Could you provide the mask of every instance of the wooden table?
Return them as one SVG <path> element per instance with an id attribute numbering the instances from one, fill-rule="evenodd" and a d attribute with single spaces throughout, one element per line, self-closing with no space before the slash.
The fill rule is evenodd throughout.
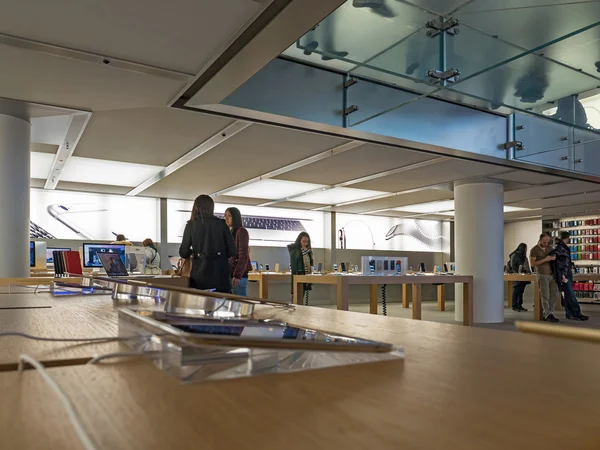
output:
<path id="1" fill-rule="evenodd" d="M 275 319 L 312 328 L 394 343 L 405 348 L 406 360 L 198 384 L 182 384 L 145 361 L 116 361 L 98 365 L 49 368 L 49 372 L 70 398 L 98 449 L 154 449 L 269 450 L 371 450 L 485 449 L 490 450 L 594 450 L 600 448 L 600 436 L 597 431 L 600 361 L 600 346 L 534 335 L 299 306 L 291 311 L 273 308 L 258 308 L 257 317 Z M 78 440 L 60 402 L 34 370 L 20 374 L 15 371 L 0 373 L 0 449 L 81 449 Z M 567 417 L 572 426 L 554 427 L 557 417 Z M 515 426 L 516 417 L 527 417 L 527 426 Z M 518 382 L 506 383 L 507 378 Z"/>
<path id="2" fill-rule="evenodd" d="M 14 285 L 32 286 L 39 285 L 50 285 L 56 281 L 65 282 L 77 283 L 81 281 L 81 278 L 77 277 L 73 278 L 59 278 L 49 277 L 33 276 L 35 277 L 19 278 L 0 278 L 0 287 L 4 287 Z"/>
<path id="3" fill-rule="evenodd" d="M 295 275 L 294 280 L 294 304 L 300 304 L 304 293 L 304 284 L 323 284 L 336 286 L 336 301 L 338 310 L 348 310 L 348 286 L 353 285 L 370 285 L 370 314 L 377 314 L 377 285 L 392 284 L 412 285 L 412 318 L 421 320 L 421 285 L 426 284 L 463 284 L 463 325 L 472 325 L 473 317 L 473 277 L 462 275 L 423 275 L 379 276 L 351 275 Z M 403 295 L 403 303 L 407 296 Z M 440 291 L 438 289 L 438 302 Z"/>
<path id="4" fill-rule="evenodd" d="M 541 305 L 541 300 L 539 286 L 536 274 L 505 274 L 504 279 L 508 284 L 508 294 L 507 298 L 508 302 L 508 307 L 512 307 L 512 300 L 513 282 L 531 282 L 533 287 L 534 293 L 534 320 L 543 320 L 543 313 Z M 560 305 L 560 300 L 557 304 Z"/>
<path id="5" fill-rule="evenodd" d="M 249 281 L 253 281 L 258 282 L 259 294 L 259 298 L 267 300 L 269 297 L 269 283 L 287 283 L 291 286 L 291 274 L 287 273 L 265 272 L 249 272 L 248 277 Z"/>

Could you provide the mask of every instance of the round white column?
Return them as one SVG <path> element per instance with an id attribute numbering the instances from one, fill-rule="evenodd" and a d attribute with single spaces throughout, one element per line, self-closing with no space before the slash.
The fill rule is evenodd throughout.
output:
<path id="1" fill-rule="evenodd" d="M 455 206 L 455 253 L 456 271 L 461 274 L 474 275 L 473 293 L 473 317 L 475 323 L 500 323 L 504 321 L 504 279 L 503 274 L 504 260 L 504 247 L 503 184 L 487 182 L 457 185 L 454 190 Z M 463 309 L 462 305 L 463 293 L 461 285 L 457 285 L 455 293 L 456 302 L 455 317 L 456 321 L 462 321 Z"/>
<path id="2" fill-rule="evenodd" d="M 16 117 L 0 114 L 0 277 L 29 277 L 30 205 L 30 122 Z"/>

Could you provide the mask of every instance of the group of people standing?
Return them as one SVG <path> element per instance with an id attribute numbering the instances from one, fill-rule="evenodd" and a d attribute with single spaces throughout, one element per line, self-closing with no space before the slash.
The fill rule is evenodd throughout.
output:
<path id="1" fill-rule="evenodd" d="M 179 251 L 180 257 L 192 260 L 190 279 L 190 287 L 206 290 L 213 289 L 218 292 L 231 293 L 243 296 L 247 296 L 248 274 L 252 269 L 250 257 L 249 233 L 243 226 L 242 216 L 238 208 L 232 207 L 225 209 L 224 220 L 214 216 L 214 201 L 209 195 L 200 195 L 195 199 L 190 219 L 186 225 Z M 309 235 L 305 231 L 298 236 L 295 243 L 288 246 L 293 274 L 309 274 L 313 263 L 313 257 Z"/>
<path id="2" fill-rule="evenodd" d="M 570 237 L 568 232 L 563 231 L 556 240 L 553 248 L 550 244 L 552 238 L 547 234 L 541 234 L 538 243 L 531 249 L 528 262 L 527 253 L 527 245 L 522 243 L 511 253 L 509 262 L 507 266 L 509 272 L 518 273 L 531 273 L 531 267 L 536 268 L 536 275 L 539 287 L 544 320 L 550 322 L 559 322 L 553 313 L 562 295 L 566 319 L 582 321 L 588 320 L 590 318 L 582 313 L 573 288 L 573 270 L 574 266 L 571 260 L 570 250 L 568 246 Z M 527 311 L 523 306 L 523 295 L 526 286 L 530 282 L 513 282 L 512 309 L 518 312 Z"/>

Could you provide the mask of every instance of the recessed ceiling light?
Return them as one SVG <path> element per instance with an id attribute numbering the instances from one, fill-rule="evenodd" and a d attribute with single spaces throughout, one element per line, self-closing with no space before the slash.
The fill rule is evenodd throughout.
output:
<path id="1" fill-rule="evenodd" d="M 296 198 L 293 200 L 297 202 L 334 205 L 351 201 L 374 197 L 385 193 L 385 192 L 342 187 L 335 187 L 337 188 L 325 189 L 319 192 L 313 192 Z"/>
<path id="2" fill-rule="evenodd" d="M 283 199 L 289 200 L 292 196 L 319 189 L 324 188 L 325 185 L 281 180 L 275 179 L 265 179 L 227 192 L 228 196 L 274 200 Z"/>

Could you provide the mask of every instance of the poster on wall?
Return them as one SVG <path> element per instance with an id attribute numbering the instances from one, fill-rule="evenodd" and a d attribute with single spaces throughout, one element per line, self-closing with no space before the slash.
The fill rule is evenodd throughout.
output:
<path id="1" fill-rule="evenodd" d="M 284 247 L 295 241 L 299 233 L 304 231 L 310 234 L 313 248 L 324 248 L 324 222 L 325 214 L 321 212 L 281 209 L 264 207 L 227 205 L 216 203 L 215 208 L 215 215 L 222 218 L 226 209 L 231 206 L 237 207 L 242 214 L 244 227 L 248 230 L 252 246 Z M 189 201 L 168 200 L 168 240 L 172 243 L 181 242 L 185 225 L 190 218 L 193 202 Z"/>
<path id="2" fill-rule="evenodd" d="M 32 238 L 81 240 L 95 241 L 100 240 L 111 241 L 115 239 L 116 234 L 124 234 L 130 241 L 142 241 L 147 238 L 157 240 L 159 233 L 158 206 L 158 200 L 154 199 L 52 190 L 32 189 L 30 203 L 30 234 Z"/>
<path id="3" fill-rule="evenodd" d="M 404 219 L 390 217 L 344 214 L 338 213 L 336 218 L 337 232 L 337 248 L 368 250 L 387 250 L 429 252 L 449 252 L 450 246 L 450 223 L 432 220 Z"/>

